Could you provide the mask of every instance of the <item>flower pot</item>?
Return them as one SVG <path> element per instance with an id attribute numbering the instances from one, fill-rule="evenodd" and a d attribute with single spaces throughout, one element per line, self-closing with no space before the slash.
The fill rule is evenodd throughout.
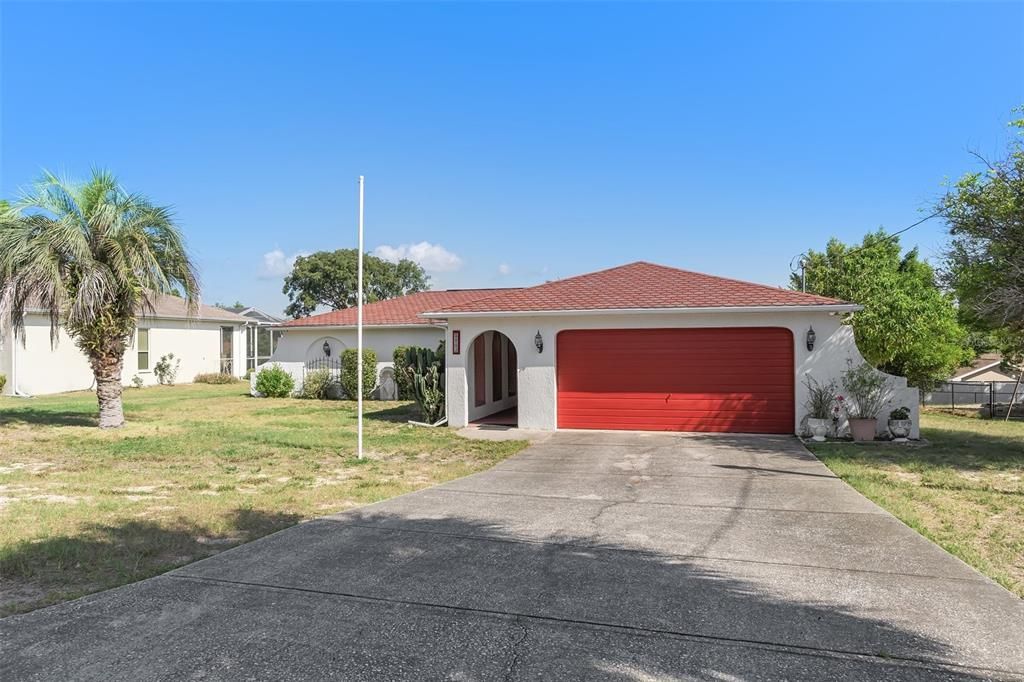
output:
<path id="1" fill-rule="evenodd" d="M 812 440 L 819 442 L 825 441 L 828 432 L 830 419 L 808 418 L 807 423 L 809 429 L 812 434 Z"/>
<path id="2" fill-rule="evenodd" d="M 849 421 L 851 433 L 854 441 L 873 441 L 876 435 L 877 418 L 850 418 Z"/>
<path id="3" fill-rule="evenodd" d="M 908 419 L 899 420 L 895 419 L 890 419 L 888 422 L 888 428 L 893 437 L 895 442 L 907 442 L 912 426 L 912 421 Z"/>

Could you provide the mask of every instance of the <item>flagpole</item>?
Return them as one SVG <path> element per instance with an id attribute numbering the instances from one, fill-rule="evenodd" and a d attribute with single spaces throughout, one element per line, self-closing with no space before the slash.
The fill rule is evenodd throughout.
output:
<path id="1" fill-rule="evenodd" d="M 360 175 L 358 181 L 359 206 L 358 211 L 358 230 L 357 303 L 357 431 L 357 456 L 360 461 L 363 457 L 363 299 L 363 259 L 364 243 L 363 232 L 364 210 L 364 176 Z"/>

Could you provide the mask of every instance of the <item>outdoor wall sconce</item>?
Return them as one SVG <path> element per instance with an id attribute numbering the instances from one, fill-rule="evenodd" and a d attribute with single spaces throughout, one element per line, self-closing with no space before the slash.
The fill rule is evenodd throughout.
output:
<path id="1" fill-rule="evenodd" d="M 535 345 L 538 353 L 542 353 L 544 344 L 543 343 L 543 339 L 541 334 L 539 330 L 538 330 L 534 338 Z"/>
<path id="2" fill-rule="evenodd" d="M 813 327 L 810 327 L 806 335 L 806 346 L 808 351 L 813 351 L 814 346 L 816 338 L 816 334 L 813 329 Z"/>
<path id="3" fill-rule="evenodd" d="M 331 354 L 331 348 L 328 342 L 326 340 L 323 344 L 322 349 L 324 353 L 325 356 L 329 358 Z"/>

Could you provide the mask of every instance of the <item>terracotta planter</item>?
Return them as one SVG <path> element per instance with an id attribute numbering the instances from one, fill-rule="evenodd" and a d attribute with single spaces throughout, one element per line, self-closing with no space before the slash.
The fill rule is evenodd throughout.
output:
<path id="1" fill-rule="evenodd" d="M 877 422 L 877 418 L 850 418 L 849 421 L 851 433 L 854 441 L 873 441 L 877 432 L 876 428 Z"/>
<path id="2" fill-rule="evenodd" d="M 829 419 L 808 418 L 807 422 L 808 428 L 812 434 L 812 440 L 819 442 L 825 442 L 830 423 Z"/>
<path id="3" fill-rule="evenodd" d="M 895 442 L 907 442 L 912 426 L 912 422 L 910 419 L 900 420 L 890 419 L 888 422 L 888 428 L 893 437 Z"/>

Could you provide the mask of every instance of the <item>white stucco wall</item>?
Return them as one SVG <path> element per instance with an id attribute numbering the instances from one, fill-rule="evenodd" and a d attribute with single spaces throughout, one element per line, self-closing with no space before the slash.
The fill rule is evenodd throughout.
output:
<path id="1" fill-rule="evenodd" d="M 138 370 L 137 335 L 133 337 L 125 354 L 122 383 L 130 386 L 132 378 L 137 375 L 149 386 L 158 383 L 152 369 L 162 356 L 172 352 L 181 362 L 177 375 L 176 383 L 190 383 L 196 374 L 220 371 L 220 328 L 227 325 L 233 328 L 234 375 L 241 376 L 244 372 L 244 327 L 241 323 L 194 321 L 162 319 L 141 319 L 138 327 L 149 329 L 149 371 Z M 17 390 L 28 395 L 40 395 L 93 388 L 93 375 L 87 359 L 67 333 L 61 329 L 56 347 L 51 347 L 49 321 L 44 315 L 28 315 L 25 322 L 24 343 L 19 339 L 12 344 L 9 338 L 4 340 L 4 352 L 13 355 L 14 372 L 7 372 L 9 380 L 4 392 L 9 394 Z M 11 380 L 13 374 L 17 387 Z"/>
<path id="2" fill-rule="evenodd" d="M 340 358 L 342 349 L 357 347 L 357 333 L 355 328 L 347 327 L 330 328 L 326 327 L 311 327 L 307 328 L 285 328 L 273 355 L 263 366 L 276 364 L 290 373 L 296 381 L 296 392 L 301 392 L 304 370 L 307 362 L 325 358 L 322 348 L 325 341 L 330 345 L 332 358 Z M 393 366 L 393 351 L 400 346 L 420 346 L 434 349 L 444 338 L 444 329 L 435 326 L 415 325 L 416 326 L 364 327 L 364 347 L 376 352 L 378 377 L 384 368 Z M 250 383 L 254 386 L 255 372 Z"/>
<path id="3" fill-rule="evenodd" d="M 572 315 L 451 318 L 449 331 L 460 330 L 462 342 L 462 353 L 454 355 L 451 342 L 447 343 L 447 400 L 449 424 L 454 427 L 464 426 L 474 418 L 469 382 L 471 342 L 478 334 L 490 330 L 500 331 L 512 340 L 518 351 L 518 421 L 520 429 L 557 430 L 556 339 L 558 332 L 573 329 L 764 327 L 786 328 L 792 332 L 794 341 L 795 433 L 802 432 L 805 416 L 806 387 L 802 384 L 805 374 L 809 373 L 818 381 L 836 380 L 838 384 L 849 359 L 857 364 L 863 360 L 854 343 L 852 329 L 841 324 L 841 319 L 826 312 L 791 312 L 746 313 L 596 314 Z M 889 405 L 905 405 L 911 409 L 914 422 L 913 437 L 918 437 L 918 398 L 916 389 L 908 389 L 904 378 L 891 377 L 892 395 Z M 812 324 L 816 334 L 816 343 L 813 352 L 806 349 L 806 333 Z M 878 433 L 885 433 L 889 406 L 879 417 Z M 534 338 L 539 330 L 545 347 L 539 354 L 535 347 Z"/>

